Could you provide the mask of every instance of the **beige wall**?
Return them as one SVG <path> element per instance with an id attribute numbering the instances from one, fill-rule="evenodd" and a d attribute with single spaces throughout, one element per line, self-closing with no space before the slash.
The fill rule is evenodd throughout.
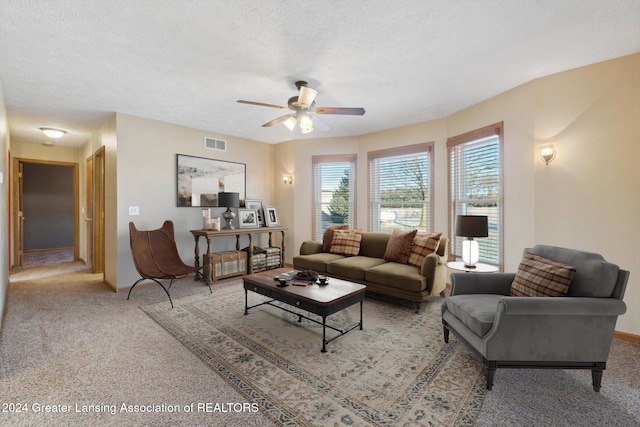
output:
<path id="1" fill-rule="evenodd" d="M 540 243 L 579 249 L 600 253 L 608 260 L 632 272 L 626 293 L 627 313 L 618 320 L 617 330 L 640 336 L 640 53 L 558 74 L 533 81 L 442 119 L 357 137 L 291 141 L 276 145 L 276 159 L 285 159 L 286 169 L 295 171 L 296 179 L 293 189 L 276 187 L 276 197 L 295 220 L 293 246 L 288 258 L 296 252 L 303 241 L 311 237 L 310 191 L 311 187 L 311 157 L 315 154 L 357 153 L 358 157 L 357 226 L 367 230 L 368 179 L 367 152 L 384 148 L 434 141 L 434 180 L 434 229 L 447 233 L 447 170 L 446 139 L 497 122 L 504 122 L 504 271 L 516 271 L 524 248 Z M 556 143 L 558 154 L 555 160 L 546 167 L 538 155 L 538 145 L 544 142 Z M 293 190 L 293 196 L 284 195 Z"/>
<path id="2" fill-rule="evenodd" d="M 8 271 L 8 266 L 10 261 L 8 235 L 9 228 L 7 224 L 8 218 L 10 217 L 9 206 L 7 202 L 9 195 L 9 188 L 10 182 L 8 162 L 9 162 L 10 141 L 5 102 L 2 86 L 0 84 L 0 173 L 3 175 L 0 183 L 0 200 L 2 200 L 0 211 L 0 329 L 1 331 L 5 311 L 6 299 L 9 280 Z"/>
<path id="3" fill-rule="evenodd" d="M 201 208 L 176 207 L 176 154 L 182 154 L 245 163 L 247 170 L 246 197 L 263 200 L 264 205 L 276 204 L 274 196 L 274 146 L 249 140 L 118 113 L 115 126 L 117 130 L 117 169 L 107 165 L 108 182 L 116 185 L 116 189 L 107 189 L 107 194 L 117 198 L 112 205 L 115 213 L 111 218 L 117 218 L 116 224 L 107 224 L 106 277 L 121 290 L 127 288 L 139 278 L 132 261 L 129 246 L 128 222 L 132 221 L 141 229 L 159 228 L 167 218 L 174 222 L 179 253 L 185 262 L 194 263 L 194 239 L 189 230 L 202 228 Z M 226 152 L 204 149 L 204 136 L 227 140 L 228 148 Z M 219 238 L 213 240 L 215 251 L 235 249 L 235 238 Z M 128 216 L 128 206 L 139 206 L 140 216 Z M 200 239 L 201 254 L 205 252 L 204 239 Z M 241 248 L 249 244 L 245 236 L 241 241 Z M 218 215 L 225 209 L 215 208 Z M 113 175 L 115 169 L 115 181 Z"/>

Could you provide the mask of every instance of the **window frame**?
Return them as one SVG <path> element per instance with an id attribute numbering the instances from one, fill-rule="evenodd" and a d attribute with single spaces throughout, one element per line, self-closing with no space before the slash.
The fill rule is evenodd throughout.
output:
<path id="1" fill-rule="evenodd" d="M 428 208 L 429 219 L 426 225 L 426 230 L 420 230 L 418 231 L 431 232 L 434 226 L 434 205 L 433 201 L 434 191 L 434 142 L 421 143 L 403 146 L 367 152 L 368 176 L 368 217 L 367 219 L 369 231 L 379 231 L 379 220 L 377 223 L 378 227 L 374 230 L 373 224 L 374 218 L 373 205 L 374 201 L 373 192 L 374 191 L 371 172 L 371 163 L 375 160 L 415 154 L 420 154 L 427 153 L 428 157 Z"/>
<path id="2" fill-rule="evenodd" d="M 322 241 L 323 235 L 318 236 L 317 233 L 316 211 L 318 207 L 316 201 L 317 184 L 316 179 L 316 168 L 318 164 L 327 163 L 350 163 L 353 170 L 353 201 L 352 199 L 353 210 L 352 214 L 353 218 L 353 228 L 356 228 L 357 220 L 357 154 L 339 154 L 335 155 L 312 155 L 312 188 L 311 197 L 312 232 L 312 240 L 317 241 Z"/>
<path id="3" fill-rule="evenodd" d="M 456 183 L 452 180 L 452 153 L 454 148 L 460 145 L 472 143 L 485 138 L 494 137 L 498 137 L 499 173 L 498 218 L 498 262 L 496 263 L 485 260 L 481 258 L 480 262 L 497 266 L 503 272 L 504 258 L 504 158 L 503 154 L 504 148 L 504 122 L 500 122 L 453 137 L 447 139 L 447 143 L 448 195 L 448 228 L 450 237 L 449 252 L 449 260 L 461 259 L 461 254 L 455 253 L 456 247 L 455 225 L 454 196 L 453 192 L 456 187 Z"/>

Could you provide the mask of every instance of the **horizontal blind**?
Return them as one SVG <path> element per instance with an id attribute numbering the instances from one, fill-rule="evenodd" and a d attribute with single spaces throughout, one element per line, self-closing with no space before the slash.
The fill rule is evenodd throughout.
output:
<path id="1" fill-rule="evenodd" d="M 348 159 L 335 161 L 318 159 L 314 159 L 313 168 L 313 178 L 314 182 L 313 189 L 314 204 L 313 208 L 314 222 L 314 240 L 321 241 L 325 230 L 328 226 L 347 224 L 351 230 L 355 227 L 355 156 L 352 161 Z"/>
<path id="2" fill-rule="evenodd" d="M 396 150 L 392 149 L 381 152 L 369 153 L 370 231 L 390 232 L 395 228 L 407 230 L 416 229 L 423 231 L 430 231 L 432 227 L 431 200 L 432 196 L 431 163 L 431 150 L 429 145 L 421 144 L 408 154 L 395 154 Z M 398 150 L 404 152 L 411 151 L 404 147 Z"/>
<path id="3" fill-rule="evenodd" d="M 455 236 L 455 222 L 457 215 L 486 215 L 488 219 L 489 236 L 485 238 L 478 238 L 480 253 L 480 262 L 501 265 L 501 203 L 502 183 L 500 139 L 500 134 L 493 134 L 467 142 L 449 146 L 450 217 L 451 255 L 455 257 L 461 257 L 463 237 Z"/>

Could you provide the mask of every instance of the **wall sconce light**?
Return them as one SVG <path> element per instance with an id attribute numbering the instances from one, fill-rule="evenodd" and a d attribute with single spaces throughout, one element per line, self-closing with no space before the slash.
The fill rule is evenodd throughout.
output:
<path id="1" fill-rule="evenodd" d="M 292 185 L 293 183 L 293 176 L 291 175 L 286 175 L 286 174 L 282 176 L 283 182 L 285 184 Z"/>
<path id="2" fill-rule="evenodd" d="M 50 128 L 39 128 L 46 136 L 50 138 L 57 139 L 61 137 L 67 133 L 66 131 L 58 129 Z"/>
<path id="3" fill-rule="evenodd" d="M 549 162 L 553 161 L 556 155 L 556 152 L 555 145 L 550 143 L 548 144 L 544 144 L 539 146 L 540 152 L 540 156 L 541 158 L 545 163 L 548 166 Z"/>

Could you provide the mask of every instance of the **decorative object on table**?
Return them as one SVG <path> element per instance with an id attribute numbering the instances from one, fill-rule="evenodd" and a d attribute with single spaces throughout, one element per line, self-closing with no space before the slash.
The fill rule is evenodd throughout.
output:
<path id="1" fill-rule="evenodd" d="M 250 228 L 257 227 L 258 225 L 257 211 L 254 209 L 250 209 L 240 208 L 238 210 L 239 224 L 240 228 Z"/>
<path id="2" fill-rule="evenodd" d="M 211 213 L 209 208 L 205 208 L 207 209 L 202 209 L 202 223 L 203 221 L 202 228 L 204 230 L 210 230 L 211 228 Z"/>
<path id="3" fill-rule="evenodd" d="M 265 209 L 265 221 L 267 226 L 278 226 L 280 225 L 276 207 L 274 206 L 267 206 Z"/>
<path id="4" fill-rule="evenodd" d="M 226 221 L 226 225 L 223 229 L 234 229 L 232 222 L 236 215 L 230 208 L 239 208 L 239 193 L 231 192 L 219 192 L 218 195 L 218 203 L 220 207 L 227 207 L 227 210 L 224 212 L 223 217 Z"/>
<path id="5" fill-rule="evenodd" d="M 314 282 L 318 279 L 319 275 L 316 271 L 310 270 L 301 270 L 296 273 L 295 278 L 303 281 L 307 281 Z"/>
<path id="6" fill-rule="evenodd" d="M 177 207 L 203 206 L 222 206 L 217 199 L 218 192 L 237 192 L 240 199 L 244 199 L 246 186 L 246 168 L 245 164 L 177 154 Z"/>
<path id="7" fill-rule="evenodd" d="M 210 219 L 210 224 L 211 228 L 210 229 L 214 231 L 219 231 L 220 229 L 220 217 L 213 217 L 211 218 Z"/>
<path id="8" fill-rule="evenodd" d="M 327 276 L 323 275 L 319 275 L 317 278 L 317 283 L 320 285 L 327 285 L 329 280 Z"/>
<path id="9" fill-rule="evenodd" d="M 458 215 L 456 218 L 456 236 L 464 237 L 468 238 L 462 242 L 462 258 L 466 268 L 474 269 L 476 264 L 479 260 L 479 244 L 473 237 L 488 237 L 488 216 L 464 215 Z"/>
<path id="10" fill-rule="evenodd" d="M 262 204 L 262 200 L 254 199 L 245 199 L 245 207 L 248 209 L 255 209 L 257 213 L 258 226 L 266 226 L 264 215 L 263 205 Z"/>

